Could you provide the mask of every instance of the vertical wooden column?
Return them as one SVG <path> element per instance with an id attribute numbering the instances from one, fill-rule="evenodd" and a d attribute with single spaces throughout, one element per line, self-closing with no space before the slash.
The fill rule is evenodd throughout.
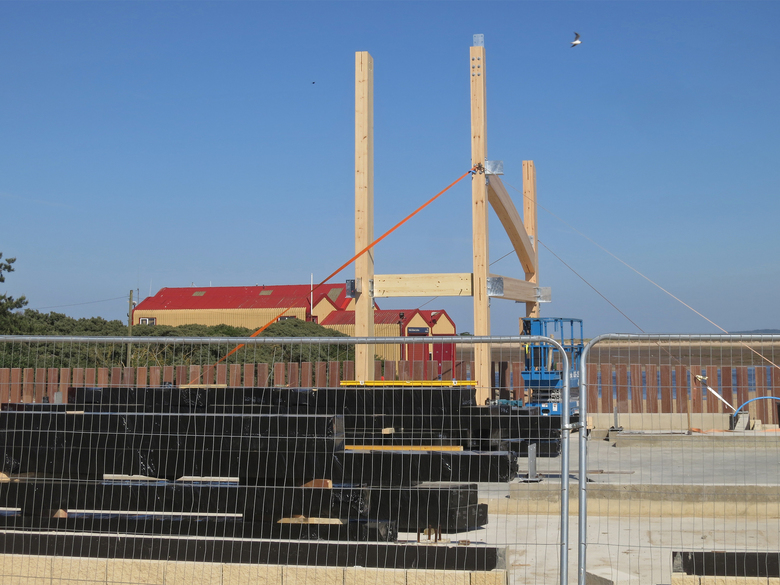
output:
<path id="1" fill-rule="evenodd" d="M 486 179 L 484 173 L 475 173 L 472 177 L 472 222 L 473 244 L 473 273 L 474 335 L 481 336 L 490 335 L 490 322 L 489 299 L 487 295 L 487 280 L 489 272 L 488 227 L 488 201 Z M 470 51 L 469 73 L 471 82 L 471 158 L 472 166 L 485 164 L 487 152 L 486 84 L 485 51 L 484 46 L 471 46 Z M 474 378 L 477 383 L 476 396 L 477 404 L 484 404 L 491 394 L 491 353 L 489 344 L 479 344 L 474 347 L 475 369 Z"/>
<path id="2" fill-rule="evenodd" d="M 356 253 L 360 252 L 374 240 L 374 195 L 373 191 L 374 173 L 373 161 L 374 149 L 373 96 L 373 60 L 369 52 L 356 52 L 355 113 L 355 243 Z M 355 261 L 355 279 L 360 283 L 361 291 L 357 296 L 355 304 L 355 336 L 360 337 L 374 337 L 374 320 L 373 299 L 370 293 L 370 282 L 374 277 L 374 257 L 372 249 Z M 356 378 L 360 381 L 372 380 L 374 373 L 374 345 L 357 345 L 355 349 Z"/>
<path id="3" fill-rule="evenodd" d="M 525 280 L 538 286 L 539 282 L 539 263 L 537 225 L 537 210 L 536 177 L 534 161 L 523 161 L 522 165 L 523 169 L 523 221 L 526 232 L 531 239 L 533 244 L 535 273 L 525 273 Z M 526 317 L 540 317 L 540 307 L 538 302 L 526 302 Z"/>

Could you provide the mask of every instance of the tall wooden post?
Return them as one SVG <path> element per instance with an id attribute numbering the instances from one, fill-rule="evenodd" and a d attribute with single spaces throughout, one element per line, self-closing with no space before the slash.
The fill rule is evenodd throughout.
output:
<path id="1" fill-rule="evenodd" d="M 369 52 L 356 52 L 355 112 L 355 245 L 356 253 L 361 251 L 373 241 L 374 213 L 374 146 L 373 97 L 373 60 Z M 355 261 L 355 277 L 361 291 L 357 296 L 355 304 L 355 337 L 374 337 L 374 319 L 373 300 L 370 290 L 370 282 L 374 277 L 374 257 L 372 249 Z M 372 380 L 374 376 L 374 345 L 357 345 L 355 353 L 355 374 L 358 381 Z"/>
<path id="2" fill-rule="evenodd" d="M 539 282 L 539 250 L 537 228 L 536 176 L 534 162 L 532 161 L 523 161 L 522 165 L 523 169 L 523 221 L 526 232 L 532 241 L 534 253 L 534 261 L 535 271 L 533 274 L 525 273 L 525 280 L 538 286 Z M 526 302 L 526 317 L 540 317 L 540 306 L 538 302 Z"/>
<path id="3" fill-rule="evenodd" d="M 490 335 L 490 322 L 489 299 L 487 295 L 487 280 L 489 272 L 488 237 L 488 194 L 485 174 L 477 173 L 472 176 L 473 265 L 474 336 Z M 484 46 L 471 46 L 470 52 L 471 106 L 471 156 L 472 166 L 485 164 L 487 152 L 486 85 L 485 51 Z M 484 404 L 491 394 L 491 353 L 489 344 L 477 344 L 474 349 L 475 367 L 474 378 L 477 383 L 476 396 L 478 404 Z"/>

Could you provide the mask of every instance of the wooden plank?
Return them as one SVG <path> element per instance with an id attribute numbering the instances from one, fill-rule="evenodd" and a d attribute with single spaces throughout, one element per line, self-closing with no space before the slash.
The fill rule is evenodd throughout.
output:
<path id="1" fill-rule="evenodd" d="M 613 395 L 614 391 L 613 385 L 612 366 L 611 364 L 600 364 L 599 369 L 601 376 L 601 395 L 602 413 L 613 413 L 614 405 L 614 399 Z"/>
<path id="2" fill-rule="evenodd" d="M 317 388 L 323 388 L 327 386 L 327 363 L 323 361 L 319 361 L 315 363 L 315 375 L 314 386 Z"/>
<path id="3" fill-rule="evenodd" d="M 659 409 L 658 376 L 657 365 L 653 364 L 647 364 L 645 367 L 646 393 L 645 406 L 645 412 L 650 413 L 658 413 Z"/>
<path id="4" fill-rule="evenodd" d="M 211 364 L 203 367 L 202 374 L 202 382 L 207 385 L 215 384 L 216 370 L 216 365 Z"/>
<path id="5" fill-rule="evenodd" d="M 104 387 L 109 385 L 109 368 L 105 367 L 97 368 L 96 375 L 97 373 L 97 379 L 96 381 L 97 385 Z"/>
<path id="6" fill-rule="evenodd" d="M 35 368 L 34 379 L 33 402 L 40 403 L 44 395 L 46 386 L 46 368 Z"/>
<path id="7" fill-rule="evenodd" d="M 643 413 L 644 397 L 644 392 L 642 378 L 642 368 L 640 364 L 630 364 L 630 387 L 631 391 L 630 404 L 632 413 Z"/>
<path id="8" fill-rule="evenodd" d="M 6 403 L 10 401 L 10 384 L 11 372 L 10 368 L 0 368 L 0 403 Z"/>
<path id="9" fill-rule="evenodd" d="M 487 295 L 487 281 L 489 270 L 488 201 L 487 188 L 484 174 L 476 173 L 471 177 L 472 189 L 472 217 L 473 291 L 474 322 L 473 333 L 477 336 L 490 336 L 490 318 L 489 299 Z M 470 60 L 469 65 L 471 104 L 471 158 L 472 168 L 484 164 L 487 158 L 486 75 L 485 47 L 473 46 L 470 49 Z M 489 344 L 477 344 L 474 348 L 475 369 L 473 377 L 476 383 L 476 402 L 483 405 L 490 396 L 491 385 L 490 380 L 491 348 Z"/>
<path id="10" fill-rule="evenodd" d="M 257 385 L 261 387 L 270 387 L 270 368 L 268 363 L 261 362 L 257 364 Z"/>
<path id="11" fill-rule="evenodd" d="M 110 368 L 110 379 L 109 384 L 113 387 L 117 387 L 121 385 L 121 380 L 122 368 L 114 366 Z"/>
<path id="12" fill-rule="evenodd" d="M 355 69 L 355 254 L 360 253 L 374 241 L 374 90 L 374 65 L 372 57 L 367 51 L 356 52 Z M 362 291 L 355 300 L 355 336 L 360 337 L 374 337 L 374 302 L 369 292 L 369 282 L 374 279 L 374 249 L 355 259 L 355 276 L 361 287 Z M 358 344 L 355 348 L 356 376 L 358 380 L 368 380 L 373 377 L 375 349 L 373 345 Z M 345 379 L 354 379 L 351 375 Z"/>
<path id="13" fill-rule="evenodd" d="M 707 399 L 706 397 L 707 407 L 707 412 L 712 413 L 723 413 L 723 404 L 710 391 L 705 388 Z M 706 384 L 717 392 L 719 390 L 718 375 L 718 367 L 713 365 L 711 366 L 706 366 L 706 375 L 707 379 Z"/>
<path id="14" fill-rule="evenodd" d="M 343 362 L 343 369 L 342 380 L 352 380 L 356 379 L 355 376 L 355 362 L 351 361 L 352 360 L 348 360 Z"/>
<path id="15" fill-rule="evenodd" d="M 330 361 L 328 369 L 328 386 L 332 388 L 338 388 L 341 380 L 340 371 L 340 362 L 336 361 Z"/>
<path id="16" fill-rule="evenodd" d="M 201 379 L 201 365 L 190 365 L 188 375 L 188 384 L 200 384 L 204 382 Z"/>
<path id="17" fill-rule="evenodd" d="M 84 380 L 85 386 L 91 387 L 97 385 L 97 368 L 87 368 L 84 373 L 85 375 Z"/>
<path id="18" fill-rule="evenodd" d="M 122 373 L 122 378 L 121 382 L 123 386 L 131 387 L 135 385 L 135 368 L 131 367 L 124 367 Z"/>
<path id="19" fill-rule="evenodd" d="M 420 381 L 425 379 L 425 362 L 420 360 L 416 360 L 411 363 L 411 380 Z"/>
<path id="20" fill-rule="evenodd" d="M 771 385 L 771 395 L 780 398 L 780 369 L 773 367 L 770 369 Z M 778 412 L 777 408 L 778 401 L 771 401 L 772 416 L 770 417 L 771 421 L 771 424 L 776 424 L 780 423 L 777 416 Z"/>
<path id="21" fill-rule="evenodd" d="M 62 393 L 63 401 L 67 403 L 68 389 L 70 386 L 70 382 L 71 372 L 70 368 L 60 368 L 59 377 L 59 391 Z"/>
<path id="22" fill-rule="evenodd" d="M 286 386 L 286 367 L 285 363 L 281 362 L 277 362 L 273 364 L 273 386 L 278 387 L 282 387 Z"/>
<path id="23" fill-rule="evenodd" d="M 58 391 L 59 385 L 59 368 L 47 368 L 47 380 L 45 394 L 50 403 L 54 403 L 54 394 Z"/>
<path id="24" fill-rule="evenodd" d="M 536 269 L 533 275 L 526 274 L 525 279 L 536 286 L 539 286 L 539 271 L 537 223 L 537 201 L 536 178 L 535 166 L 533 161 L 523 161 L 522 165 L 523 173 L 523 220 L 526 233 L 533 243 L 534 265 Z M 526 317 L 540 317 L 540 306 L 538 302 L 526 303 Z"/>
<path id="25" fill-rule="evenodd" d="M 300 387 L 299 368 L 299 364 L 296 362 L 289 362 L 287 366 L 287 374 L 288 386 L 295 388 Z"/>
<path id="26" fill-rule="evenodd" d="M 141 366 L 137 368 L 135 378 L 135 383 L 136 387 L 146 387 L 148 384 L 148 372 L 149 368 L 145 366 Z"/>
<path id="27" fill-rule="evenodd" d="M 762 398 L 767 396 L 767 368 L 762 365 L 754 367 L 756 390 L 756 398 Z M 768 413 L 772 409 L 768 408 L 773 401 L 761 399 L 756 401 L 756 414 L 758 419 L 765 423 L 768 423 Z"/>
<path id="28" fill-rule="evenodd" d="M 300 369 L 300 386 L 303 388 L 311 388 L 312 384 L 313 364 L 310 362 L 302 362 Z"/>
<path id="29" fill-rule="evenodd" d="M 703 395 L 702 390 L 707 391 L 700 382 L 696 381 L 695 376 L 698 375 L 702 375 L 702 366 L 691 366 L 690 371 L 693 378 L 690 384 L 691 402 L 691 413 L 704 413 Z"/>
<path id="30" fill-rule="evenodd" d="M 733 391 L 733 372 L 732 367 L 721 366 L 721 395 L 724 399 L 735 408 L 736 408 Z M 724 412 L 731 412 L 729 408 L 724 405 L 725 409 Z"/>
<path id="31" fill-rule="evenodd" d="M 535 274 L 536 270 L 535 254 L 533 246 L 525 228 L 523 221 L 503 183 L 498 175 L 488 175 L 488 200 L 499 219 L 506 232 L 525 273 L 529 276 Z"/>
<path id="32" fill-rule="evenodd" d="M 188 380 L 188 367 L 184 365 L 175 366 L 176 377 L 175 378 L 176 382 L 174 382 L 178 385 L 187 384 Z"/>
<path id="33" fill-rule="evenodd" d="M 84 380 L 85 372 L 84 368 L 73 368 L 73 386 L 76 387 L 84 386 L 85 384 Z"/>
<path id="34" fill-rule="evenodd" d="M 255 364 L 249 363 L 251 364 L 243 364 L 243 387 L 255 387 Z"/>
<path id="35" fill-rule="evenodd" d="M 498 277 L 503 279 L 503 294 L 499 295 L 493 294 L 491 298 L 499 298 L 508 300 L 512 300 L 520 302 L 531 302 L 535 303 L 537 298 L 536 291 L 536 285 L 526 281 L 514 278 L 491 274 L 490 277 Z"/>
<path id="36" fill-rule="evenodd" d="M 398 360 L 398 380 L 403 381 L 407 381 L 411 379 L 411 366 L 409 360 Z"/>
<path id="37" fill-rule="evenodd" d="M 155 387 L 160 386 L 161 382 L 162 368 L 159 366 L 150 366 L 149 371 L 149 385 Z"/>
<path id="38" fill-rule="evenodd" d="M 22 402 L 23 398 L 23 381 L 22 383 L 23 375 L 23 370 L 20 368 L 11 368 L 10 385 L 9 391 L 10 397 L 10 401 L 15 403 Z"/>
<path id="39" fill-rule="evenodd" d="M 386 360 L 384 370 L 384 380 L 389 381 L 396 381 L 396 360 Z"/>
<path id="40" fill-rule="evenodd" d="M 686 366 L 675 366 L 676 403 L 676 411 L 679 413 L 687 413 L 689 406 L 689 398 L 688 373 Z"/>
<path id="41" fill-rule="evenodd" d="M 228 385 L 232 387 L 241 387 L 241 365 L 237 364 L 229 364 L 228 373 L 229 378 Z"/>
<path id="42" fill-rule="evenodd" d="M 216 384 L 220 385 L 224 384 L 227 385 L 228 379 L 228 364 L 221 363 L 216 365 Z"/>
<path id="43" fill-rule="evenodd" d="M 672 365 L 664 364 L 659 366 L 661 379 L 660 386 L 661 401 L 660 412 L 663 413 L 674 413 L 674 406 L 672 398 L 673 393 L 672 388 L 672 378 L 671 374 L 672 370 Z"/>
<path id="44" fill-rule="evenodd" d="M 602 412 L 599 400 L 598 369 L 594 367 L 589 366 L 586 368 L 587 374 L 587 410 L 588 414 L 594 414 Z"/>
<path id="45" fill-rule="evenodd" d="M 616 372 L 616 404 L 618 413 L 629 413 L 628 388 L 628 369 L 626 364 L 617 364 L 615 368 Z"/>
<path id="46" fill-rule="evenodd" d="M 434 296 L 472 296 L 472 273 L 433 273 L 429 274 L 400 274 L 374 275 L 374 297 L 411 297 Z"/>
<path id="47" fill-rule="evenodd" d="M 384 378 L 383 367 L 383 362 L 378 360 L 375 363 L 374 377 L 372 378 L 375 380 L 383 380 Z"/>
<path id="48" fill-rule="evenodd" d="M 738 408 L 749 400 L 749 390 L 747 366 L 735 366 L 736 374 L 735 402 L 731 404 L 736 408 Z"/>

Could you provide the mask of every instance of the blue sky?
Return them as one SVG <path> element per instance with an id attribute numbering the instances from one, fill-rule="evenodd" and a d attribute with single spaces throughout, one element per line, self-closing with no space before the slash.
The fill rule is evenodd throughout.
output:
<path id="1" fill-rule="evenodd" d="M 30 308 L 125 319 L 128 290 L 139 289 L 142 298 L 164 286 L 308 283 L 311 273 L 318 282 L 352 255 L 354 248 L 354 51 L 369 50 L 375 61 L 375 230 L 380 234 L 470 167 L 468 48 L 474 33 L 484 33 L 487 56 L 488 158 L 505 161 L 505 183 L 521 188 L 521 160 L 535 160 L 540 206 L 540 240 L 647 332 L 702 333 L 718 331 L 576 232 L 582 232 L 729 331 L 780 327 L 777 293 L 780 283 L 778 216 L 780 195 L 779 2 L 406 2 L 0 2 L 0 252 L 18 260 L 2 291 L 28 297 Z M 470 188 L 466 180 L 376 248 L 377 272 L 470 272 Z M 540 254 L 542 285 L 552 287 L 553 302 L 543 306 L 543 316 L 583 317 L 587 335 L 638 330 L 543 247 Z M 494 300 L 491 325 L 495 334 L 515 334 L 524 306 Z M 461 331 L 471 329 L 471 299 L 436 299 L 425 308 L 447 308 Z M 495 215 L 490 226 L 491 260 L 512 250 Z M 512 254 L 492 267 L 494 272 L 521 278 L 520 264 Z M 383 308 L 420 306 L 430 299 L 380 300 Z M 575 30 L 582 35 L 582 46 L 569 48 Z"/>

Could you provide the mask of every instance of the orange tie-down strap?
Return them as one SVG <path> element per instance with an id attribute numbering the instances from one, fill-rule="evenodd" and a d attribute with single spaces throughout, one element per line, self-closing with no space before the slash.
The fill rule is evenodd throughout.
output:
<path id="1" fill-rule="evenodd" d="M 324 285 L 331 279 L 359 258 L 424 209 L 467 176 L 483 171 L 482 165 L 478 164 L 451 183 L 380 236 L 330 274 L 312 289 L 311 288 L 310 294 Z M 297 301 L 307 299 L 308 295 L 297 298 L 292 305 L 282 311 L 264 325 L 248 337 L 256 337 L 290 310 L 294 307 Z M 221 363 L 246 345 L 244 344 L 239 344 L 224 356 L 218 360 L 217 364 Z"/>

